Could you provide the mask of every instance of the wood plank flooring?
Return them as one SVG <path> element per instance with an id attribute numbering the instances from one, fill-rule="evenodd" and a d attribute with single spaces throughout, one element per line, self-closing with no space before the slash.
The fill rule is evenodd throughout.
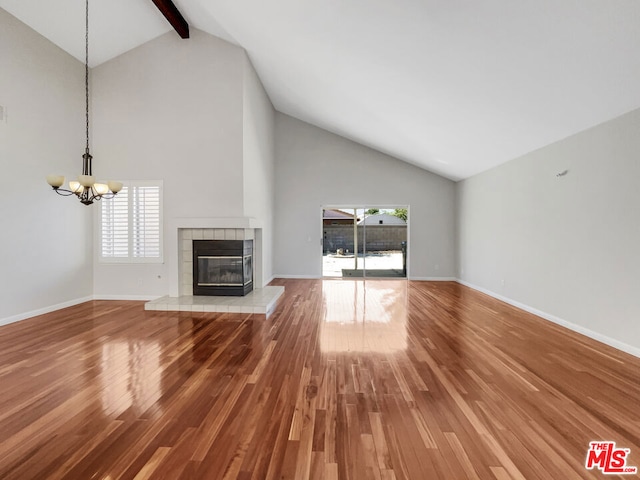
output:
<path id="1" fill-rule="evenodd" d="M 570 479 L 605 478 L 599 470 L 584 469 L 589 441 L 608 440 L 630 450 L 627 466 L 640 466 L 640 360 L 564 329 L 456 283 L 391 280 L 274 280 L 287 288 L 272 316 L 143 311 L 143 302 L 96 301 L 0 327 L 0 479 L 277 479 Z"/>

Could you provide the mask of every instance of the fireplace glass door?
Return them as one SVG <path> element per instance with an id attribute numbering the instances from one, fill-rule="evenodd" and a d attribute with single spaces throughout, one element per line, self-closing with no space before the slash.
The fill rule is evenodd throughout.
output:
<path id="1" fill-rule="evenodd" d="M 253 266 L 252 262 L 253 246 L 253 240 L 193 240 L 193 295 L 222 295 L 241 296 L 246 295 L 253 290 Z"/>
<path id="2" fill-rule="evenodd" d="M 198 286 L 244 286 L 251 282 L 252 276 L 252 272 L 251 255 L 243 256 L 198 256 Z"/>

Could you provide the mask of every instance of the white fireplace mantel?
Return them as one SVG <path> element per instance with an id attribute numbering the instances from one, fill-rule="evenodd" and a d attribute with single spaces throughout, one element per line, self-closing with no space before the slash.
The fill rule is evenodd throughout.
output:
<path id="1" fill-rule="evenodd" d="M 169 232 L 173 232 L 183 228 L 238 228 L 242 229 L 249 228 L 254 229 L 259 228 L 263 228 L 262 222 L 254 218 L 248 217 L 215 217 L 211 218 L 176 218 L 169 221 Z"/>
<path id="2" fill-rule="evenodd" d="M 174 218 L 169 220 L 166 225 L 165 236 L 166 241 L 165 250 L 167 255 L 166 259 L 169 276 L 169 295 L 177 297 L 180 293 L 180 286 L 181 282 L 179 264 L 179 257 L 180 253 L 179 242 L 180 229 L 253 229 L 257 231 L 262 229 L 262 222 L 254 218 L 248 217 L 209 217 L 207 218 Z M 260 236 L 258 234 L 255 239 L 259 241 L 254 246 L 254 259 L 260 262 L 261 254 L 261 246 L 259 243 Z M 259 276 L 253 280 L 258 280 L 256 287 L 259 288 L 263 286 L 260 281 L 261 275 L 261 269 L 257 264 L 258 268 Z M 254 266 L 254 276 L 257 274 Z"/>

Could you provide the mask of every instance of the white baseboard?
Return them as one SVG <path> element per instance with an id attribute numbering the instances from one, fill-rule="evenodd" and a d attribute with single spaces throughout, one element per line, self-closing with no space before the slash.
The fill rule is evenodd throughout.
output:
<path id="1" fill-rule="evenodd" d="M 100 294 L 93 294 L 93 300 L 114 300 L 137 301 L 149 301 L 154 300 L 161 297 L 163 295 L 122 295 Z"/>
<path id="2" fill-rule="evenodd" d="M 408 278 L 409 280 L 414 281 L 458 281 L 458 279 L 454 277 L 413 277 L 413 276 Z"/>
<path id="3" fill-rule="evenodd" d="M 547 320 L 593 339 L 639 358 L 640 358 L 640 348 L 632 346 L 577 324 L 568 321 L 551 314 L 547 313 L 494 292 L 470 283 L 460 279 L 456 279 L 457 282 L 468 287 L 486 294 L 497 299 Z"/>
<path id="4" fill-rule="evenodd" d="M 319 279 L 326 278 L 321 276 L 299 275 L 277 274 L 270 279 L 270 281 L 276 278 L 289 279 Z M 456 281 L 459 280 L 455 277 L 408 277 L 408 280 L 417 281 Z M 364 277 L 345 277 L 345 279 L 353 279 L 362 278 Z M 396 277 L 378 277 L 381 279 L 392 279 Z M 339 278 L 341 277 L 325 277 L 328 279 L 332 279 Z"/>
<path id="5" fill-rule="evenodd" d="M 299 275 L 289 275 L 277 274 L 272 277 L 272 280 L 277 278 L 286 279 L 320 279 L 323 277 L 319 276 Z"/>
<path id="6" fill-rule="evenodd" d="M 40 315 L 41 315 L 72 306 L 87 302 L 93 300 L 93 296 L 88 296 L 53 305 L 23 313 L 0 319 L 0 325 L 5 325 Z"/>

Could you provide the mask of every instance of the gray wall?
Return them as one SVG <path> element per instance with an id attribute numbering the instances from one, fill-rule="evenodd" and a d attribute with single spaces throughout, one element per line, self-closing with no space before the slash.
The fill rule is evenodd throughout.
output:
<path id="1" fill-rule="evenodd" d="M 262 262 L 261 269 L 255 267 L 254 280 L 257 286 L 262 286 L 270 281 L 273 274 L 273 240 L 275 173 L 274 119 L 275 111 L 249 59 L 245 56 L 244 60 L 243 135 L 243 188 L 244 216 L 255 218 L 261 220 L 263 226 L 262 231 Z"/>
<path id="2" fill-rule="evenodd" d="M 94 141 L 94 167 L 100 177 L 124 180 L 164 180 L 164 220 L 165 244 L 168 234 L 168 219 L 194 217 L 243 217 L 243 84 L 245 55 L 243 49 L 192 28 L 190 40 L 181 40 L 174 32 L 170 32 L 93 69 Z M 100 296 L 159 296 L 169 293 L 169 272 L 166 264 L 101 264 L 96 259 L 94 290 Z"/>
<path id="3" fill-rule="evenodd" d="M 455 186 L 453 182 L 316 127 L 280 113 L 276 113 L 276 187 L 275 276 L 321 276 L 322 235 L 321 206 L 350 205 L 409 206 L 409 274 L 411 278 L 446 278 L 455 276 Z"/>
<path id="4" fill-rule="evenodd" d="M 567 322 L 590 335 L 630 351 L 630 346 L 640 353 L 640 255 L 640 160 L 640 109 L 546 147 L 458 184 L 459 267 L 461 280 L 538 310 L 559 322 Z M 569 169 L 567 176 L 556 177 L 557 173 Z"/>
<path id="5" fill-rule="evenodd" d="M 7 123 L 0 122 L 0 161 L 6 177 L 0 190 L 0 218 L 4 226 L 0 238 L 0 277 L 2 281 L 0 308 L 0 324 L 82 299 L 92 294 L 92 279 L 91 208 L 82 205 L 78 200 L 57 196 L 45 182 L 45 175 L 55 173 L 74 179 L 81 172 L 84 149 L 84 68 L 82 64 L 0 8 L 0 104 L 8 109 Z"/>

